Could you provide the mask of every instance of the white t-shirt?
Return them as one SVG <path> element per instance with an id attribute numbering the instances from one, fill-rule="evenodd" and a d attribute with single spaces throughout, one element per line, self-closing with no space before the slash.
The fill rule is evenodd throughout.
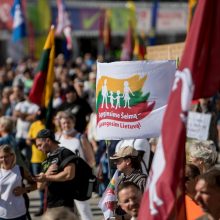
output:
<path id="1" fill-rule="evenodd" d="M 81 146 L 80 140 L 79 139 L 75 137 L 69 138 L 67 139 L 62 136 L 64 135 L 61 135 L 58 141 L 60 142 L 60 146 L 64 147 L 70 150 L 74 153 L 77 153 L 78 152 L 80 157 L 84 159 L 85 161 L 85 158 L 82 147 Z"/>
<path id="2" fill-rule="evenodd" d="M 22 178 L 19 167 L 20 166 L 16 165 L 10 170 L 7 170 L 0 168 L 0 217 L 3 218 L 7 219 L 16 218 L 25 215 L 26 213 L 25 201 L 24 200 L 23 195 L 19 196 L 15 196 L 13 193 L 14 188 L 22 185 Z"/>
<path id="3" fill-rule="evenodd" d="M 20 102 L 15 106 L 15 111 L 17 111 L 28 114 L 35 114 L 39 110 L 39 106 L 35 104 L 30 102 L 27 100 Z M 23 120 L 20 118 L 17 119 L 16 130 L 16 138 L 27 138 L 29 127 L 31 123 L 28 121 Z"/>

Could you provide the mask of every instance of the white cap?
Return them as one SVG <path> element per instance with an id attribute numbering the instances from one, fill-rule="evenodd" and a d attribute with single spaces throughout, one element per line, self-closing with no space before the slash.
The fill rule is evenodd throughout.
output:
<path id="1" fill-rule="evenodd" d="M 144 151 L 145 152 L 149 151 L 150 147 L 149 143 L 147 139 L 129 139 L 125 140 L 122 140 L 117 144 L 116 148 L 116 152 L 121 148 L 127 146 L 133 146 L 136 150 L 140 151 Z"/>

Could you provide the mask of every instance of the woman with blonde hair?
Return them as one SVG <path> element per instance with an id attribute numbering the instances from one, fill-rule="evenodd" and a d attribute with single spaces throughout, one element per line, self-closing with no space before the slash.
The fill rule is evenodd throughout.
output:
<path id="1" fill-rule="evenodd" d="M 62 131 L 62 133 L 58 140 L 60 142 L 60 146 L 62 146 L 70 150 L 74 153 L 78 155 L 86 161 L 91 167 L 95 167 L 95 160 L 94 153 L 92 147 L 87 138 L 85 134 L 82 134 L 78 132 L 75 128 L 75 119 L 74 115 L 70 113 L 64 112 L 61 116 L 60 123 Z M 88 220 L 93 219 L 93 218 L 90 206 L 88 201 L 82 201 L 74 200 L 76 206 L 82 220 Z"/>
<path id="2" fill-rule="evenodd" d="M 25 168 L 29 167 L 27 165 L 28 162 L 23 158 L 21 153 L 18 147 L 17 148 L 17 143 L 13 134 L 13 131 L 15 127 L 14 121 L 13 121 L 12 117 L 8 116 L 3 116 L 1 117 L 0 118 L 0 145 L 8 144 L 11 145 L 16 155 L 16 162 L 18 165 L 23 167 Z"/>
<path id="3" fill-rule="evenodd" d="M 6 144 L 0 146 L 0 205 L 0 220 L 6 219 L 21 220 L 26 220 L 28 211 L 26 207 L 24 196 L 27 193 L 36 189 L 37 187 L 31 176 L 28 171 L 19 167 L 16 163 L 16 157 L 15 153 L 13 149 L 10 145 Z M 23 185 L 23 179 L 27 180 L 28 186 Z"/>

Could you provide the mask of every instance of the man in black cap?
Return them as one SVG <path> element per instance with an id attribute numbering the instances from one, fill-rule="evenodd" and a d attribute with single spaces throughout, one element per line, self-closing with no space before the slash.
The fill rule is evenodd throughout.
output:
<path id="1" fill-rule="evenodd" d="M 47 129 L 42 129 L 37 135 L 36 140 L 36 144 L 37 148 L 43 152 L 48 155 L 46 161 L 44 161 L 42 165 L 44 171 L 35 177 L 36 181 L 39 182 L 39 186 L 42 190 L 47 184 L 48 188 L 47 201 L 47 208 L 54 208 L 62 206 L 73 208 L 73 200 L 72 196 L 70 192 L 73 190 L 72 185 L 72 181 L 75 176 L 75 164 L 71 161 L 66 161 L 66 163 L 60 170 L 59 168 L 61 164 L 65 159 L 74 154 L 70 150 L 58 146 L 59 142 L 55 140 L 54 133 Z"/>

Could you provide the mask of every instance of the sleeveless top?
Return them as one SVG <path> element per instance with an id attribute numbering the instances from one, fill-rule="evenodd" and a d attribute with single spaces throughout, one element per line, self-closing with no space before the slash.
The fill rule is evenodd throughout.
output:
<path id="1" fill-rule="evenodd" d="M 26 213 L 25 201 L 24 200 L 23 195 L 17 196 L 16 197 L 13 193 L 14 188 L 18 186 L 22 186 L 22 178 L 19 167 L 18 165 L 15 165 L 11 170 L 7 170 L 0 168 L 0 217 L 3 218 L 7 219 L 16 218 L 25 215 Z"/>
<path id="2" fill-rule="evenodd" d="M 85 160 L 85 158 L 81 144 L 81 140 L 80 142 L 79 138 L 74 137 L 70 138 L 67 139 L 62 136 L 64 135 L 61 135 L 59 140 L 60 144 L 60 146 L 62 146 L 68 149 L 74 153 L 79 154 L 79 156 Z"/>

